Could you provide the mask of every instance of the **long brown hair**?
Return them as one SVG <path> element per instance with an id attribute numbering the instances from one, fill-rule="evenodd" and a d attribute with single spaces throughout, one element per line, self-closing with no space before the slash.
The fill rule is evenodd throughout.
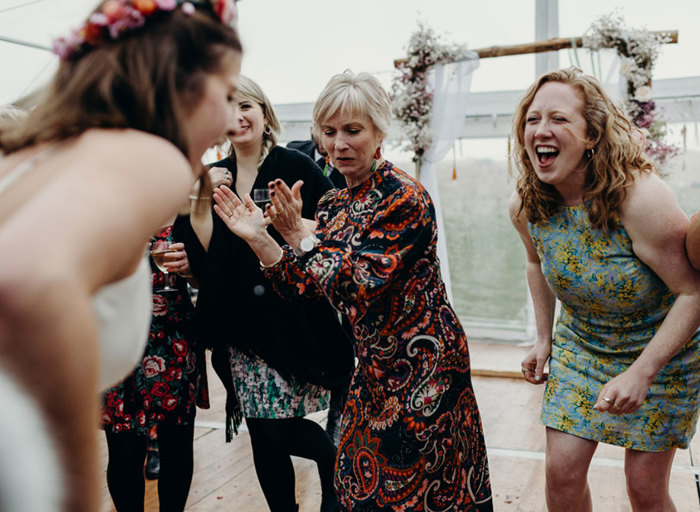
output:
<path id="1" fill-rule="evenodd" d="M 626 195 L 626 188 L 633 184 L 637 172 L 656 172 L 656 168 L 645 152 L 644 136 L 638 128 L 634 127 L 625 113 L 609 96 L 597 80 L 574 67 L 544 74 L 531 86 L 519 102 L 513 121 L 513 129 L 515 142 L 514 156 L 519 172 L 516 187 L 522 201 L 518 214 L 524 209 L 529 222 L 536 223 L 547 219 L 562 205 L 561 197 L 554 187 L 539 180 L 525 148 L 524 132 L 528 110 L 538 90 L 547 82 L 557 82 L 573 86 L 583 101 L 583 116 L 586 121 L 588 138 L 594 142 L 593 155 L 587 164 L 584 194 L 584 199 L 591 224 L 596 228 L 613 229 L 617 219 L 617 212 Z"/>
<path id="2" fill-rule="evenodd" d="M 25 121 L 0 130 L 0 150 L 9 153 L 40 142 L 62 140 L 78 135 L 91 128 L 132 128 L 157 135 L 171 141 L 189 158 L 187 141 L 184 129 L 186 115 L 198 104 L 204 89 L 206 75 L 220 70 L 223 55 L 230 50 L 241 52 L 241 44 L 234 29 L 220 22 L 213 13 L 201 7 L 189 15 L 179 8 L 150 16 L 145 26 L 121 35 L 117 40 L 109 40 L 62 60 L 51 84 L 35 109 L 30 112 Z"/>

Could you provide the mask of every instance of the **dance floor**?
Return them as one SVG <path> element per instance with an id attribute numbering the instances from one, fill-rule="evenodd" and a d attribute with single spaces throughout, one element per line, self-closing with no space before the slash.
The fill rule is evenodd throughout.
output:
<path id="1" fill-rule="evenodd" d="M 473 379 L 484 426 L 489 456 L 495 511 L 545 512 L 544 497 L 544 430 L 538 420 L 543 387 L 530 385 L 519 376 L 520 361 L 526 349 L 519 346 L 471 342 Z M 198 412 L 195 436 L 195 468 L 192 486 L 186 510 L 194 512 L 267 512 L 267 508 L 256 478 L 247 431 L 243 431 L 230 443 L 226 445 L 223 427 L 224 392 L 212 370 L 209 371 L 212 409 Z M 623 467 L 624 449 L 600 444 L 589 473 L 589 482 L 592 492 L 594 509 L 598 512 L 631 512 L 626 494 Z M 700 511 L 700 488 L 697 478 L 700 473 L 700 436 L 696 436 L 689 450 L 678 451 L 671 476 L 671 493 L 679 512 Z M 320 489 L 315 463 L 294 457 L 297 483 L 297 500 L 300 512 L 317 512 L 320 505 Z M 149 481 L 147 485 L 146 512 L 158 512 L 157 481 Z M 102 512 L 114 511 L 105 482 L 102 490 L 103 500 Z M 107 461 L 104 435 L 99 432 L 103 469 Z M 325 424 L 325 411 L 309 416 L 320 423 Z"/>

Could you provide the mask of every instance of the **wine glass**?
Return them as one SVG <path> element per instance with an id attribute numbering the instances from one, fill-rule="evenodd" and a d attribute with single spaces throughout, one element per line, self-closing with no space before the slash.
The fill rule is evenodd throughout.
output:
<path id="1" fill-rule="evenodd" d="M 265 211 L 265 206 L 271 202 L 270 195 L 270 190 L 267 188 L 260 189 L 253 189 L 253 200 L 259 208 Z"/>
<path id="2" fill-rule="evenodd" d="M 165 276 L 165 285 L 161 288 L 154 291 L 161 292 L 177 291 L 177 289 L 170 286 L 169 279 L 169 274 L 165 266 L 165 254 L 172 252 L 176 252 L 176 250 L 170 248 L 170 243 L 167 241 L 159 240 L 153 242 L 151 246 L 151 255 L 155 264 L 158 268 Z"/>

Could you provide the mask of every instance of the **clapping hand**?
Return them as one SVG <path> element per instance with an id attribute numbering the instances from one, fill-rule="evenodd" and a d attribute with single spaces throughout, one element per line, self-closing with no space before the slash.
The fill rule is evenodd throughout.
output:
<path id="1" fill-rule="evenodd" d="M 289 242 L 288 236 L 293 233 L 300 231 L 303 225 L 303 220 L 301 214 L 303 202 L 301 196 L 301 189 L 304 182 L 300 180 L 295 182 L 291 189 L 280 178 L 269 183 L 271 204 L 267 206 L 266 214 L 270 218 L 275 229 Z"/>
<path id="2" fill-rule="evenodd" d="M 248 241 L 265 232 L 267 223 L 263 215 L 262 210 L 255 205 L 249 194 L 246 194 L 244 203 L 226 186 L 224 185 L 214 190 L 213 195 L 215 203 L 214 210 L 232 232 L 243 239 Z"/>

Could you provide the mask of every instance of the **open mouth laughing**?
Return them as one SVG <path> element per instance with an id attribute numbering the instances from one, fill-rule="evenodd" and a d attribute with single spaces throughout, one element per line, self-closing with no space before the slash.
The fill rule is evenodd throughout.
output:
<path id="1" fill-rule="evenodd" d="M 551 163 L 559 154 L 559 150 L 551 146 L 536 146 L 536 153 L 539 165 L 547 165 Z"/>

